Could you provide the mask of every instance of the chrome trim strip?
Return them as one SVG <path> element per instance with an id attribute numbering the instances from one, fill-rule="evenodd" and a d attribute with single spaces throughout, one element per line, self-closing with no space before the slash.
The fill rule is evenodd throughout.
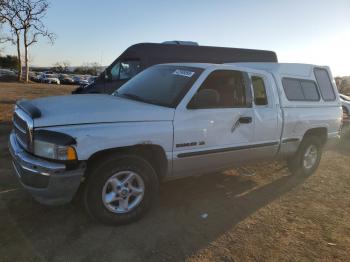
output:
<path id="1" fill-rule="evenodd" d="M 176 156 L 179 158 L 202 155 L 219 153 L 231 151 L 243 150 L 248 149 L 252 149 L 256 148 L 263 147 L 278 145 L 280 143 L 276 141 L 276 142 L 265 143 L 261 144 L 256 144 L 243 146 L 231 147 L 226 148 L 214 149 L 199 151 L 185 153 L 181 153 Z"/>
<path id="2" fill-rule="evenodd" d="M 33 173 L 42 175 L 46 176 L 50 176 L 50 174 L 46 172 L 40 172 L 37 170 L 29 167 L 23 166 L 22 165 L 22 169 L 26 170 Z"/>
<path id="3" fill-rule="evenodd" d="M 299 138 L 286 138 L 282 140 L 282 143 L 297 142 L 301 141 L 300 140 Z"/>
<path id="4" fill-rule="evenodd" d="M 16 121 L 13 121 L 13 124 L 15 127 L 16 128 L 21 132 L 24 134 L 26 134 L 26 130 L 25 130 L 16 123 Z"/>
<path id="5" fill-rule="evenodd" d="M 17 176 L 20 178 L 21 178 L 20 172 L 19 171 L 14 161 L 12 161 L 12 164 Z"/>
<path id="6" fill-rule="evenodd" d="M 24 148 L 27 148 L 27 146 L 16 134 L 16 139 L 19 144 Z"/>
<path id="7" fill-rule="evenodd" d="M 34 123 L 32 118 L 21 109 L 17 106 L 15 107 L 15 111 L 14 113 L 20 118 L 24 121 L 26 122 L 28 129 L 28 133 L 29 131 L 28 138 L 30 140 L 26 142 L 28 142 L 28 146 L 23 147 L 30 151 L 32 151 L 33 137 L 33 131 Z M 25 135 L 27 132 L 26 130 Z"/>

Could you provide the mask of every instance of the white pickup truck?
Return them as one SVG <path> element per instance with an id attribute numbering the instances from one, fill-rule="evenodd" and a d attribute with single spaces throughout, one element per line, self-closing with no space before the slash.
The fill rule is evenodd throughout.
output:
<path id="1" fill-rule="evenodd" d="M 39 202 L 47 204 L 59 204 L 71 201 L 80 185 L 84 183 L 84 198 L 87 209 L 92 216 L 105 223 L 114 224 L 128 223 L 141 217 L 150 206 L 157 193 L 160 182 L 175 178 L 224 170 L 250 162 L 278 159 L 287 160 L 291 173 L 306 175 L 313 173 L 319 164 L 323 147 L 327 141 L 338 138 L 342 119 L 342 107 L 329 67 L 300 64 L 263 63 L 207 64 L 181 63 L 177 64 L 166 64 L 153 66 L 135 76 L 112 95 L 101 95 L 95 94 L 53 97 L 18 102 L 14 114 L 14 129 L 10 137 L 9 147 L 13 158 L 14 169 L 22 184 Z"/>

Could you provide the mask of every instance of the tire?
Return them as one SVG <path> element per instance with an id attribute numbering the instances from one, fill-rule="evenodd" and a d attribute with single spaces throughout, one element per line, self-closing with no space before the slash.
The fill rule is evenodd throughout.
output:
<path id="1" fill-rule="evenodd" d="M 141 157 L 132 155 L 123 155 L 111 157 L 96 165 L 89 171 L 87 182 L 85 187 L 84 198 L 85 206 L 89 214 L 94 218 L 105 224 L 114 225 L 119 225 L 133 222 L 141 218 L 150 208 L 158 194 L 159 182 L 156 173 L 150 164 Z M 127 181 L 128 176 L 132 178 Z M 117 200 L 110 202 L 112 199 Z M 142 191 L 143 186 L 143 193 L 139 193 Z"/>
<path id="2" fill-rule="evenodd" d="M 321 159 L 323 145 L 319 137 L 313 136 L 308 137 L 304 138 L 300 145 L 296 154 L 290 159 L 287 162 L 288 167 L 291 172 L 296 175 L 303 175 L 307 176 L 313 174 L 318 167 Z M 307 151 L 310 150 L 315 153 L 310 155 L 307 154 L 311 151 Z M 311 157 L 309 159 L 307 155 Z M 315 152 L 316 149 L 316 154 Z"/>

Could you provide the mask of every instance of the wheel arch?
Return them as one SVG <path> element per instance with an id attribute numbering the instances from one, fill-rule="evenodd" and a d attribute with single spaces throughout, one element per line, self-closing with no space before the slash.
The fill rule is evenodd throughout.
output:
<path id="1" fill-rule="evenodd" d="M 325 127 L 315 127 L 317 128 L 312 128 L 307 130 L 304 134 L 302 140 L 303 141 L 307 138 L 311 136 L 320 138 L 321 141 L 323 146 L 327 141 L 328 137 L 328 129 Z"/>
<path id="2" fill-rule="evenodd" d="M 107 157 L 111 157 L 114 155 L 116 156 L 125 154 L 136 155 L 141 157 L 148 161 L 154 169 L 160 181 L 166 176 L 168 169 L 168 162 L 166 154 L 164 149 L 160 145 L 150 144 L 138 144 L 136 145 L 106 149 L 93 153 L 95 154 L 91 155 L 87 161 L 87 170 L 89 170 L 95 166 L 99 161 L 103 161 Z M 88 176 L 90 172 L 86 172 L 86 176 Z"/>

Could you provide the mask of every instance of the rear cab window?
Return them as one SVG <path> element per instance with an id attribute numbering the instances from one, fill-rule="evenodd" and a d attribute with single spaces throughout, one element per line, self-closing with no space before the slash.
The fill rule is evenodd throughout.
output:
<path id="1" fill-rule="evenodd" d="M 258 106 L 267 105 L 268 105 L 268 101 L 265 84 L 263 78 L 258 76 L 252 76 L 251 78 L 252 82 L 254 99 L 254 104 Z"/>

